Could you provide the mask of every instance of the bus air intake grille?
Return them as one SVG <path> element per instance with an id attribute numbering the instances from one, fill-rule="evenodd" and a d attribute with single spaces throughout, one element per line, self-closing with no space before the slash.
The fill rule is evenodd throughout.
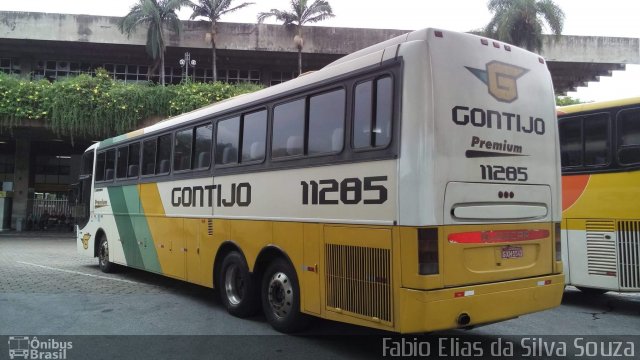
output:
<path id="1" fill-rule="evenodd" d="M 207 222 L 207 232 L 209 236 L 212 236 L 213 234 L 213 221 L 212 219 L 208 219 Z"/>
<path id="2" fill-rule="evenodd" d="M 595 220 L 586 222 L 586 235 L 587 265 L 589 275 L 615 276 L 617 271 L 616 260 L 615 225 L 615 221 L 605 221 Z"/>
<path id="3" fill-rule="evenodd" d="M 617 235 L 619 273 L 619 285 L 621 289 L 628 290 L 640 290 L 640 221 L 619 221 Z"/>
<path id="4" fill-rule="evenodd" d="M 326 302 L 328 307 L 339 312 L 373 321 L 392 324 L 391 254 L 389 249 L 374 248 L 331 244 L 325 244 L 326 270 Z"/>

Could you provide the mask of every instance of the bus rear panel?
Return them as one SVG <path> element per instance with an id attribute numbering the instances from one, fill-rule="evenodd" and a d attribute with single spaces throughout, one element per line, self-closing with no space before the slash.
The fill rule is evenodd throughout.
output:
<path id="1" fill-rule="evenodd" d="M 405 43 L 407 53 L 424 53 L 426 72 L 405 65 L 403 136 L 399 189 L 400 224 L 410 226 L 402 231 L 402 284 L 401 299 L 403 311 L 402 332 L 409 332 L 475 325 L 516 317 L 520 315 L 554 307 L 560 304 L 564 285 L 559 242 L 560 203 L 559 178 L 559 154 L 553 91 L 550 74 L 542 57 L 500 42 L 471 35 L 432 30 L 425 34 L 427 45 Z"/>

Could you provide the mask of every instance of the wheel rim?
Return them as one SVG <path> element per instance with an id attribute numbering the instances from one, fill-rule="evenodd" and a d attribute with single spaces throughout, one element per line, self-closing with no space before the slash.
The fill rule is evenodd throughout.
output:
<path id="1" fill-rule="evenodd" d="M 291 313 L 294 293 L 291 281 L 285 273 L 281 272 L 276 272 L 270 279 L 268 287 L 268 301 L 274 315 L 279 318 L 285 317 Z"/>
<path id="2" fill-rule="evenodd" d="M 108 245 L 107 241 L 103 241 L 101 244 L 99 258 L 100 264 L 103 268 L 108 262 L 108 256 L 109 254 Z"/>
<path id="3" fill-rule="evenodd" d="M 224 285 L 228 301 L 233 305 L 238 305 L 242 300 L 244 296 L 244 280 L 241 275 L 240 268 L 235 264 L 231 264 L 227 269 L 225 273 L 225 278 Z"/>

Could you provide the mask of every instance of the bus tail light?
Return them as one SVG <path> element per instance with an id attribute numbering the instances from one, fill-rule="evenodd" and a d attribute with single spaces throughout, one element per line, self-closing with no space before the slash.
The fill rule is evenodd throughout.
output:
<path id="1" fill-rule="evenodd" d="M 489 243 L 500 243 L 535 240 L 548 238 L 550 234 L 549 230 L 539 229 L 528 229 L 526 230 L 504 230 L 480 231 L 456 233 L 449 234 L 448 239 L 450 243 L 474 244 Z"/>
<path id="2" fill-rule="evenodd" d="M 559 222 L 554 224 L 555 245 L 555 260 L 557 261 L 561 261 L 561 222 L 560 224 Z"/>
<path id="3" fill-rule="evenodd" d="M 423 229 L 418 229 L 418 250 L 419 272 L 420 275 L 431 275 L 439 273 L 439 260 L 438 237 L 438 228 L 425 228 Z"/>

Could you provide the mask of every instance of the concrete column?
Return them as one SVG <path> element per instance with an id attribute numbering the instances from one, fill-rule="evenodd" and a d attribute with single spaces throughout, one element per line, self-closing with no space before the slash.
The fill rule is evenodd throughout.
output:
<path id="1" fill-rule="evenodd" d="M 25 227 L 28 213 L 32 200 L 32 189 L 30 192 L 30 175 L 31 141 L 27 139 L 17 138 L 16 140 L 15 163 L 13 197 L 12 223 L 12 228 L 16 229 L 16 223 L 18 219 L 22 219 L 23 223 L 23 230 Z"/>

